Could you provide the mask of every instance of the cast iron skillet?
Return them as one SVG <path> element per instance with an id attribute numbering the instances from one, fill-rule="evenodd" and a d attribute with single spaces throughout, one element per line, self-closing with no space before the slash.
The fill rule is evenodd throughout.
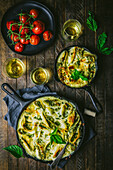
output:
<path id="1" fill-rule="evenodd" d="M 93 93 L 91 89 L 91 88 L 90 84 L 84 86 L 79 88 L 74 87 L 77 89 L 83 89 L 88 92 L 89 95 L 96 110 L 96 112 L 100 113 L 101 111 L 102 113 L 102 106 L 101 105 Z M 67 47 L 62 50 L 58 55 L 55 61 L 54 73 L 54 77 L 56 81 L 61 83 L 67 87 L 71 88 L 75 88 L 73 87 L 67 86 L 66 84 L 62 83 L 58 76 L 57 71 L 57 65 L 56 67 L 58 58 L 59 57 L 61 53 L 65 50 L 69 50 L 71 47 L 75 47 L 75 45 L 73 45 L 68 47 Z M 95 62 L 96 67 L 96 71 L 95 75 L 96 75 L 98 69 L 97 60 Z M 91 53 L 89 50 L 84 47 L 80 47 L 83 48 L 87 51 Z M 94 77 L 91 82 L 94 80 L 95 76 L 94 75 Z"/>
<path id="2" fill-rule="evenodd" d="M 18 121 L 20 116 L 24 109 L 26 109 L 26 108 L 29 104 L 35 100 L 36 100 L 36 98 L 31 100 L 25 100 L 17 94 L 15 90 L 8 84 L 7 83 L 3 83 L 1 87 L 4 92 L 6 93 L 12 98 L 20 104 L 21 108 L 21 113 L 20 111 L 19 116 L 17 122 L 16 128 L 17 130 Z M 41 94 L 43 95 L 39 97 L 38 98 L 46 96 L 52 96 L 62 99 L 66 100 L 72 103 L 76 106 L 78 113 L 80 116 L 83 127 L 82 125 L 82 137 L 80 142 L 78 146 L 73 153 L 69 155 L 68 157 L 70 157 L 70 155 L 73 155 L 80 147 L 83 142 L 83 141 L 85 134 L 85 124 L 84 119 L 76 103 L 66 98 L 51 94 L 45 95 Z M 41 160 L 37 158 L 35 158 L 26 153 L 26 152 L 22 145 L 20 144 L 18 134 L 16 129 L 16 134 L 17 140 L 19 144 L 23 150 L 23 151 L 26 157 L 27 156 L 29 158 L 31 158 L 37 161 L 40 161 L 46 163 L 50 163 L 53 161 L 49 161 Z M 64 159 L 66 158 L 61 158 Z"/>
<path id="3" fill-rule="evenodd" d="M 22 2 L 15 5 L 8 9 L 6 13 L 4 15 L 1 22 L 1 32 L 4 39 L 9 48 L 16 53 L 23 55 L 34 55 L 41 51 L 52 44 L 55 36 L 55 21 L 54 17 L 52 13 L 47 7 L 40 3 L 35 1 L 33 1 L 29 0 L 31 1 Z M 14 49 L 14 45 L 11 45 L 11 39 L 7 36 L 7 32 L 8 30 L 6 26 L 7 21 L 14 20 L 19 21 L 19 17 L 18 14 L 21 13 L 21 9 L 24 12 L 29 12 L 30 10 L 31 9 L 37 9 L 39 12 L 39 16 L 34 20 L 40 20 L 44 22 L 45 24 L 45 30 L 50 30 L 52 32 L 53 36 L 51 40 L 49 41 L 44 41 L 43 38 L 43 34 L 39 35 L 40 39 L 40 43 L 37 45 L 31 45 L 29 44 L 24 46 L 24 50 L 20 53 L 15 51 Z"/>

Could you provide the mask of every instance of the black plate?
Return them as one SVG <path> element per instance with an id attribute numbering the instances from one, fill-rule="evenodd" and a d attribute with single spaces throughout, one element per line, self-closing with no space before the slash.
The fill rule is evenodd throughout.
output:
<path id="1" fill-rule="evenodd" d="M 17 4 L 14 6 L 8 9 L 8 10 L 4 15 L 2 19 L 1 26 L 1 32 L 4 39 L 9 48 L 13 51 L 19 54 L 24 55 L 34 55 L 41 51 L 52 44 L 53 41 L 55 36 L 55 24 L 54 17 L 50 10 L 47 7 L 40 3 L 33 1 L 30 1 L 26 2 Z M 40 42 L 39 44 L 35 46 L 36 45 L 29 45 L 31 44 L 25 45 L 23 52 L 19 53 L 14 50 L 14 46 L 12 45 L 11 44 L 11 39 L 7 36 L 7 32 L 8 30 L 6 26 L 7 21 L 14 20 L 15 20 L 19 21 L 18 16 L 17 14 L 21 13 L 21 10 L 29 13 L 30 9 L 37 9 L 39 11 L 39 15 L 36 19 L 36 20 L 40 20 L 44 22 L 45 24 L 45 30 L 50 30 L 52 32 L 53 36 L 51 40 L 49 41 L 44 41 L 43 38 L 42 34 L 38 36 L 40 36 Z"/>

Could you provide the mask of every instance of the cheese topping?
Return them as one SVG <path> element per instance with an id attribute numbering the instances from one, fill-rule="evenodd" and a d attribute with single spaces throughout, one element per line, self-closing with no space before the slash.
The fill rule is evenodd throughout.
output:
<path id="1" fill-rule="evenodd" d="M 80 117 L 74 104 L 65 100 L 61 99 L 57 97 L 49 96 L 45 96 L 47 97 L 41 97 L 32 102 L 22 113 L 18 122 L 17 129 L 19 140 L 21 144 L 26 151 L 30 156 L 35 157 L 42 160 L 54 160 L 58 154 L 63 148 L 66 144 L 60 144 L 54 141 L 51 144 L 50 139 L 51 134 L 57 127 L 57 132 L 56 134 L 60 136 L 65 143 L 69 140 L 69 143 L 67 147 L 63 156 L 64 157 L 68 156 L 69 154 L 73 153 L 79 144 L 82 136 L 82 123 Z"/>

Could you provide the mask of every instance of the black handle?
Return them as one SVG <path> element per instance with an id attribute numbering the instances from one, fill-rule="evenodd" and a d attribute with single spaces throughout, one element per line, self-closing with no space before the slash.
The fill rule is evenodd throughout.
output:
<path id="1" fill-rule="evenodd" d="M 101 105 L 93 93 L 90 86 L 86 87 L 83 88 L 88 92 L 88 93 L 91 99 L 94 106 L 96 110 L 96 112 L 101 113 L 103 110 Z"/>
<path id="2" fill-rule="evenodd" d="M 25 102 L 25 100 L 23 99 L 16 92 L 8 83 L 4 83 L 1 85 L 1 87 L 4 92 L 7 93 L 12 98 L 16 101 L 22 106 L 25 105 L 26 102 Z M 8 87 L 8 89 L 5 88 Z M 11 92 L 13 92 L 12 94 Z M 8 90 L 8 89 L 10 89 Z M 9 90 L 11 90 L 9 91 Z M 10 91 L 12 91 L 10 92 Z"/>

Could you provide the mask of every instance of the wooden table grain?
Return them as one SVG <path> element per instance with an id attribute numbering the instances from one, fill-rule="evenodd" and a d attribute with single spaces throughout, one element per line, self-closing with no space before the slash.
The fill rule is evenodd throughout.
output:
<path id="1" fill-rule="evenodd" d="M 47 6 L 53 13 L 55 17 L 56 25 L 56 38 L 52 46 L 36 55 L 32 56 L 23 56 L 16 54 L 9 49 L 5 43 L 0 33 L 0 84 L 6 82 L 10 84 L 15 90 L 28 87 L 33 87 L 34 85 L 30 80 L 30 73 L 33 68 L 40 66 L 50 67 L 53 71 L 54 67 L 54 63 L 55 59 L 58 54 L 63 48 L 73 44 L 87 48 L 94 53 L 98 55 L 98 64 L 99 68 L 98 73 L 91 87 L 95 95 L 100 102 L 103 108 L 103 112 L 94 118 L 90 117 L 90 123 L 96 132 L 96 136 L 79 152 L 78 152 L 71 158 L 63 169 L 66 170 L 113 170 L 113 56 L 113 52 L 111 55 L 107 56 L 100 54 L 97 49 L 97 43 L 98 35 L 103 32 L 106 32 L 108 36 L 107 42 L 107 46 L 113 45 L 113 0 L 37 0 L 37 2 L 40 2 Z M 1 149 L 10 145 L 17 144 L 15 132 L 13 128 L 9 126 L 3 118 L 7 112 L 7 108 L 3 100 L 5 93 L 0 89 L 1 98 L 0 103 L 0 166 L 0 170 L 47 170 L 49 169 L 47 165 L 27 158 L 23 158 L 17 159 L 7 152 Z M 51 91 L 55 91 L 59 94 L 67 97 L 77 102 L 82 111 L 84 107 L 94 110 L 92 103 L 87 93 L 82 90 L 77 90 L 68 88 L 61 84 L 53 80 L 47 85 L 50 87 Z M 17 57 L 23 60 L 26 65 L 26 74 L 16 80 L 9 79 L 3 75 L 2 66 L 5 60 L 10 57 Z M 64 22 L 69 18 L 73 18 L 77 19 L 81 22 L 84 27 L 84 32 L 82 36 L 75 42 L 66 42 L 62 39 L 61 34 L 61 29 Z M 88 29 L 86 23 L 86 19 L 88 15 L 89 10 L 95 13 L 96 20 L 98 23 L 98 29 L 96 33 Z M 0 0 L 0 21 L 8 8 L 21 1 L 19 0 Z M 57 170 L 60 168 L 55 168 Z"/>

